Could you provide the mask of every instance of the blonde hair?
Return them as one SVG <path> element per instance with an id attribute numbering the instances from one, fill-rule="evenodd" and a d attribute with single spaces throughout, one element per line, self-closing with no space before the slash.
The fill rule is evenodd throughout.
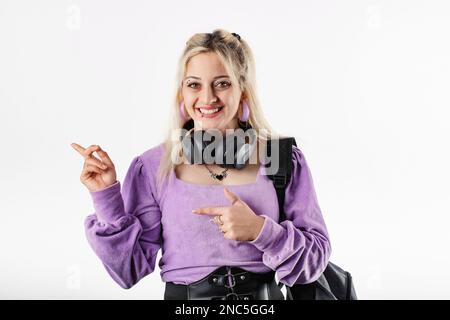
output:
<path id="1" fill-rule="evenodd" d="M 186 46 L 178 62 L 175 86 L 175 91 L 173 103 L 170 113 L 170 117 L 171 123 L 164 144 L 164 150 L 158 170 L 157 179 L 158 189 L 163 182 L 176 167 L 182 156 L 182 146 L 180 140 L 174 139 L 173 132 L 179 132 L 183 128 L 184 122 L 180 114 L 180 104 L 182 100 L 181 92 L 187 65 L 191 58 L 201 53 L 215 52 L 217 55 L 231 79 L 232 84 L 238 84 L 246 98 L 248 106 L 250 110 L 249 121 L 251 126 L 257 133 L 257 137 L 258 141 L 262 142 L 279 136 L 271 127 L 265 118 L 259 101 L 256 92 L 255 62 L 252 51 L 245 40 L 222 29 L 215 29 L 213 33 L 199 33 L 195 34 L 186 42 Z M 177 161 L 173 162 L 173 156 Z"/>

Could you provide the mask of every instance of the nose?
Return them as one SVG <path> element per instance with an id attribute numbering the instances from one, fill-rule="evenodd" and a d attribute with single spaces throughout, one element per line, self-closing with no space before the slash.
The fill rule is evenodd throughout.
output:
<path id="1" fill-rule="evenodd" d="M 205 104 L 209 104 L 212 102 L 213 102 L 217 101 L 217 97 L 214 90 L 210 87 L 205 87 L 205 89 L 203 89 L 200 95 L 200 97 L 204 103 Z"/>

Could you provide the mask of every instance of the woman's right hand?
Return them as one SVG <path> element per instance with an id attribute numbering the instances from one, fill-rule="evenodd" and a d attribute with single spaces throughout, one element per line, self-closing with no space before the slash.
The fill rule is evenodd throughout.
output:
<path id="1" fill-rule="evenodd" d="M 82 172 L 79 180 L 85 185 L 90 192 L 94 192 L 109 187 L 117 181 L 115 167 L 113 163 L 106 152 L 101 149 L 99 145 L 92 145 L 86 149 L 75 143 L 70 144 L 76 151 L 82 155 L 85 160 Z M 94 157 L 93 152 L 97 152 L 100 158 L 100 159 Z"/>

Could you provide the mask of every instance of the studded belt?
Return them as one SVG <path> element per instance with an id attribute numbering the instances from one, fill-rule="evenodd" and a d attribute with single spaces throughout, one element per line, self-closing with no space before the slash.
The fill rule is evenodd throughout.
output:
<path id="1" fill-rule="evenodd" d="M 166 282 L 166 287 L 164 297 L 165 301 L 174 299 L 183 300 L 284 300 L 284 297 L 275 280 L 275 272 L 273 271 L 266 273 L 253 273 L 237 267 L 222 266 L 218 268 L 205 277 L 189 285 L 177 284 L 170 282 Z"/>

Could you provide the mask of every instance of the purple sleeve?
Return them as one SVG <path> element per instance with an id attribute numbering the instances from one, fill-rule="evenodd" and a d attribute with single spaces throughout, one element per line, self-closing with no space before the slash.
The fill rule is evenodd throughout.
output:
<path id="1" fill-rule="evenodd" d="M 90 192 L 93 202 L 95 213 L 88 216 L 85 220 L 85 228 L 87 240 L 95 253 L 100 259 L 109 274 L 121 287 L 128 289 L 154 270 L 157 253 L 161 246 L 161 213 L 158 205 L 154 198 L 150 177 L 141 159 L 138 155 L 133 159 L 125 177 L 122 188 L 119 181 L 108 187 L 95 192 Z"/>
<path id="2" fill-rule="evenodd" d="M 287 219 L 280 224 L 266 215 L 262 215 L 265 219 L 264 225 L 257 238 L 250 242 L 263 252 L 263 263 L 276 271 L 279 281 L 291 287 L 294 283 L 304 284 L 313 282 L 318 279 L 326 267 L 331 253 L 331 248 L 328 232 L 317 199 L 310 170 L 302 153 L 297 147 L 293 146 L 293 158 L 292 177 L 286 189 L 284 209 Z"/>

